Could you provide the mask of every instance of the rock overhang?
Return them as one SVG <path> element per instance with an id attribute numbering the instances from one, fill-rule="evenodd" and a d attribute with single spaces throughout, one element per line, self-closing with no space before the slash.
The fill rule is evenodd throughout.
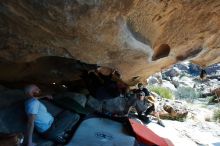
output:
<path id="1" fill-rule="evenodd" d="M 144 80 L 150 75 L 180 61 L 186 60 L 190 60 L 195 63 L 204 66 L 220 62 L 219 36 L 220 18 L 218 15 L 220 12 L 220 3 L 218 0 L 202 1 L 198 0 L 192 1 L 173 1 L 169 0 L 159 1 L 121 0 L 123 1 L 92 0 L 86 1 L 82 0 L 64 1 L 51 0 L 43 1 L 28 1 L 22 0 L 17 2 L 10 0 L 3 0 L 0 5 L 0 29 L 0 36 L 1 40 L 0 51 L 0 57 L 3 63 L 10 61 L 16 63 L 24 63 L 34 61 L 39 58 L 54 56 L 76 59 L 89 64 L 96 64 L 100 66 L 106 66 L 117 70 L 122 74 L 122 79 L 128 83 L 136 82 L 140 80 Z M 19 76 L 20 72 L 14 75 Z"/>

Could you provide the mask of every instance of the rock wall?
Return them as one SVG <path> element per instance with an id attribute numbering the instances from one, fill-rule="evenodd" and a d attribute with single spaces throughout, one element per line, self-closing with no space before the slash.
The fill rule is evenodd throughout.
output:
<path id="1" fill-rule="evenodd" d="M 145 78 L 152 74 L 177 62 L 188 59 L 197 64 L 204 66 L 220 62 L 220 0 L 120 0 L 42 0 L 0 0 L 0 59 L 3 64 L 9 61 L 16 62 L 16 63 L 33 61 L 38 58 L 46 56 L 57 56 L 76 59 L 91 64 L 96 64 L 102 66 L 106 66 L 117 69 L 122 75 L 123 80 L 131 83 Z M 19 72 L 15 75 L 19 76 Z"/>

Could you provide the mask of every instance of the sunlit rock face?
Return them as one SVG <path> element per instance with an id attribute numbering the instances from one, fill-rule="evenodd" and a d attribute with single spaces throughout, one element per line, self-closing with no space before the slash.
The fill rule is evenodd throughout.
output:
<path id="1" fill-rule="evenodd" d="M 16 0 L 1 0 L 0 5 L 0 58 L 3 63 L 9 61 L 18 63 L 33 61 L 38 58 L 46 56 L 56 56 L 76 59 L 89 64 L 96 64 L 102 66 L 106 66 L 117 69 L 122 75 L 123 80 L 130 83 L 143 79 L 163 68 L 180 61 L 188 59 L 203 66 L 207 66 L 215 63 L 220 62 L 220 0 L 180 0 L 176 1 L 170 0 L 74 0 Z M 19 76 L 19 72 L 15 75 Z"/>

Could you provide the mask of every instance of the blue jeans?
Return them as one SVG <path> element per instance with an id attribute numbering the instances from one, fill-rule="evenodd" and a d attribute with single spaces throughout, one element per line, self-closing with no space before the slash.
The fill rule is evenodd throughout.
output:
<path id="1" fill-rule="evenodd" d="M 78 114 L 70 112 L 71 111 L 63 111 L 55 117 L 54 121 L 50 128 L 46 131 L 40 134 L 44 135 L 42 136 L 44 137 L 57 142 L 60 143 L 64 143 L 66 142 L 63 138 L 67 132 L 70 132 L 74 126 L 78 122 L 80 117 L 79 116 Z"/>

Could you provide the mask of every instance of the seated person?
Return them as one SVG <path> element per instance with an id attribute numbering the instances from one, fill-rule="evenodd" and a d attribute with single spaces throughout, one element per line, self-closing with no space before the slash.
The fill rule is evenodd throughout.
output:
<path id="1" fill-rule="evenodd" d="M 48 95 L 44 96 L 39 96 L 40 92 L 40 89 L 35 85 L 27 85 L 29 86 L 25 87 L 25 92 L 28 97 L 27 101 L 25 103 L 25 111 L 28 117 L 27 129 L 26 138 L 26 142 L 28 146 L 35 146 L 36 144 L 32 142 L 32 137 L 34 129 L 35 127 L 37 131 L 37 132 L 43 136 L 44 137 L 59 143 L 65 143 L 68 136 L 68 131 L 69 133 L 72 129 L 72 128 L 76 123 L 79 119 L 79 115 L 66 111 L 62 112 L 55 117 L 54 117 L 48 112 L 46 107 L 38 100 L 43 97 L 50 99 L 52 99 L 52 96 Z"/>
<path id="2" fill-rule="evenodd" d="M 147 117 L 149 114 L 153 114 L 157 118 L 158 124 L 164 127 L 164 125 L 161 120 L 160 121 L 159 115 L 155 110 L 155 98 L 152 96 L 147 96 L 149 97 L 145 98 L 145 93 L 142 91 L 140 91 L 137 95 L 137 96 L 136 100 L 134 100 L 130 107 L 128 111 L 128 115 L 133 106 L 135 108 L 138 114 L 138 117 L 142 120 L 146 122 L 149 122 L 149 118 Z"/>
<path id="3" fill-rule="evenodd" d="M 137 88 L 134 92 L 137 94 L 141 92 L 141 91 L 145 93 L 145 96 L 150 96 L 150 93 L 147 88 L 144 88 L 144 85 L 142 83 L 138 83 L 138 90 Z"/>
<path id="4" fill-rule="evenodd" d="M 147 111 L 150 105 L 149 104 L 145 98 L 145 93 L 142 91 L 136 94 L 137 96 L 137 97 L 134 101 L 133 99 L 133 104 L 132 102 L 130 108 L 129 106 L 128 115 L 133 107 L 134 108 L 135 108 L 138 114 L 138 117 L 142 120 L 146 119 L 146 117 L 149 113 L 151 112 Z M 147 112 L 148 114 L 144 114 Z"/>

